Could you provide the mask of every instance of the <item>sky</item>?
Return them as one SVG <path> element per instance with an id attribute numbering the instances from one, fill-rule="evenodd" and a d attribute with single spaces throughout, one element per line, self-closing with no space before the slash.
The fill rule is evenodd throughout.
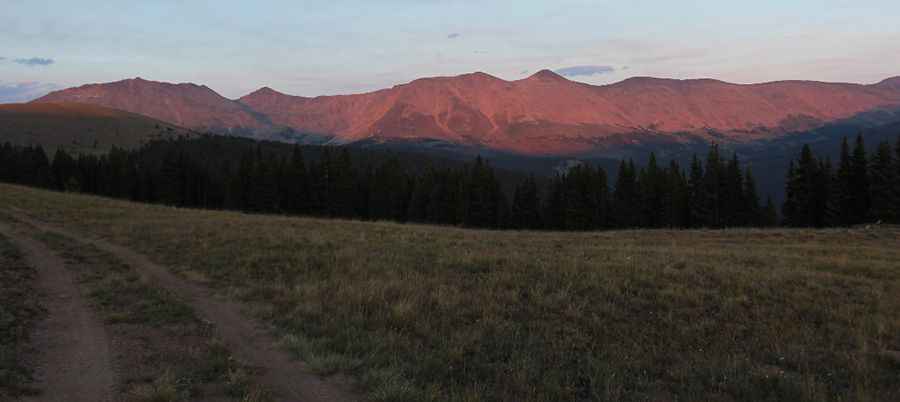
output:
<path id="1" fill-rule="evenodd" d="M 542 69 L 551 69 L 575 80 L 602 85 L 635 76 L 674 78 L 711 78 L 740 83 L 793 79 L 869 83 L 900 74 L 900 0 L 687 1 L 451 0 L 239 0 L 0 0 L 0 102 L 24 102 L 54 89 L 135 77 L 166 82 L 191 82 L 207 85 L 226 97 L 236 98 L 265 86 L 293 95 L 310 96 L 365 92 L 401 84 L 420 77 L 456 75 L 478 70 L 507 80 L 522 79 Z"/>

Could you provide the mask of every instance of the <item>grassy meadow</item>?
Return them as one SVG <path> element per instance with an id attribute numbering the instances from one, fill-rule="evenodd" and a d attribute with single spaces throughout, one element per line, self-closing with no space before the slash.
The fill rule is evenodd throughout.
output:
<path id="1" fill-rule="evenodd" d="M 284 346 L 323 374 L 340 373 L 352 375 L 373 401 L 900 401 L 900 229 L 625 231 L 577 233 L 466 230 L 461 228 L 252 215 L 229 212 L 188 210 L 0 185 L 0 212 L 17 208 L 35 218 L 136 249 L 185 276 L 186 280 L 202 281 L 245 303 L 259 319 L 271 324 Z"/>

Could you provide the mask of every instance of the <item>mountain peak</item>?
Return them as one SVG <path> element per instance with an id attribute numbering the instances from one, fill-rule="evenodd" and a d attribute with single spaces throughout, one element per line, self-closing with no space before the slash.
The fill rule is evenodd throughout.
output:
<path id="1" fill-rule="evenodd" d="M 180 126 L 201 129 L 232 128 L 237 127 L 259 129 L 268 128 L 268 122 L 256 115 L 247 111 L 243 105 L 223 97 L 208 87 L 191 83 L 173 83 L 145 80 L 141 76 L 105 84 L 89 84 L 78 87 L 55 91 L 33 101 L 34 103 L 53 102 L 64 102 L 86 103 L 113 109 L 128 111 Z"/>
<path id="2" fill-rule="evenodd" d="M 264 86 L 253 92 L 247 95 L 248 96 L 263 96 L 282 95 L 286 95 L 267 86 Z"/>
<path id="3" fill-rule="evenodd" d="M 900 88 L 900 76 L 894 76 L 896 77 L 891 77 L 886 79 L 882 81 L 875 85 L 881 86 L 884 86 L 894 88 Z"/>
<path id="4" fill-rule="evenodd" d="M 568 81 L 567 79 L 559 74 L 548 69 L 542 69 L 534 74 L 527 78 L 527 80 L 548 81 Z"/>

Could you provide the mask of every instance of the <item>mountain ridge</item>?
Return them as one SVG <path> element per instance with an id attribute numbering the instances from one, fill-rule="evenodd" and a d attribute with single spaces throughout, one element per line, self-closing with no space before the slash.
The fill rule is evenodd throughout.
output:
<path id="1" fill-rule="evenodd" d="M 572 81 L 549 70 L 541 70 L 524 79 L 509 81 L 481 72 L 450 76 L 424 78 L 367 93 L 310 97 L 290 95 L 265 86 L 235 100 L 224 98 L 207 87 L 194 84 L 173 84 L 136 79 L 84 86 L 55 92 L 35 101 L 81 101 L 131 111 L 187 127 L 217 131 L 243 130 L 259 137 L 268 132 L 283 130 L 332 136 L 340 142 L 435 139 L 451 143 L 524 154 L 579 154 L 631 141 L 642 141 L 641 133 L 664 134 L 679 142 L 689 138 L 715 138 L 720 141 L 744 142 L 775 137 L 791 131 L 814 128 L 825 123 L 884 108 L 900 108 L 900 77 L 893 77 L 874 84 L 858 84 L 792 80 L 740 85 L 712 79 L 678 79 L 635 77 L 607 85 L 594 85 Z"/>

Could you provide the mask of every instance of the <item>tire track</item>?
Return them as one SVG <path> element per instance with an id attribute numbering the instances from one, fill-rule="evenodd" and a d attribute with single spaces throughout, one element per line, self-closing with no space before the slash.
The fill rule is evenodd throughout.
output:
<path id="1" fill-rule="evenodd" d="M 39 352 L 36 361 L 34 386 L 41 391 L 41 395 L 21 399 L 25 401 L 45 402 L 111 402 L 115 384 L 108 336 L 101 321 L 97 318 L 82 295 L 72 272 L 67 269 L 64 260 L 40 242 L 1 223 L 0 232 L 12 242 L 24 255 L 27 263 L 36 269 L 38 276 L 36 284 L 48 313 L 47 317 L 38 323 L 32 343 Z"/>
<path id="2" fill-rule="evenodd" d="M 329 381 L 315 374 L 302 362 L 294 359 L 286 352 L 280 349 L 277 340 L 253 321 L 241 313 L 242 308 L 239 303 L 215 297 L 211 289 L 187 281 L 178 277 L 165 268 L 150 261 L 147 257 L 128 248 L 102 240 L 85 237 L 31 218 L 20 212 L 14 212 L 13 216 L 17 219 L 45 231 L 55 233 L 74 241 L 92 245 L 117 257 L 147 279 L 172 292 L 180 298 L 200 316 L 214 324 L 216 334 L 223 340 L 228 348 L 238 359 L 262 370 L 261 380 L 266 388 L 274 393 L 274 400 L 281 402 L 350 402 L 366 400 L 350 390 L 351 386 L 344 381 Z"/>

